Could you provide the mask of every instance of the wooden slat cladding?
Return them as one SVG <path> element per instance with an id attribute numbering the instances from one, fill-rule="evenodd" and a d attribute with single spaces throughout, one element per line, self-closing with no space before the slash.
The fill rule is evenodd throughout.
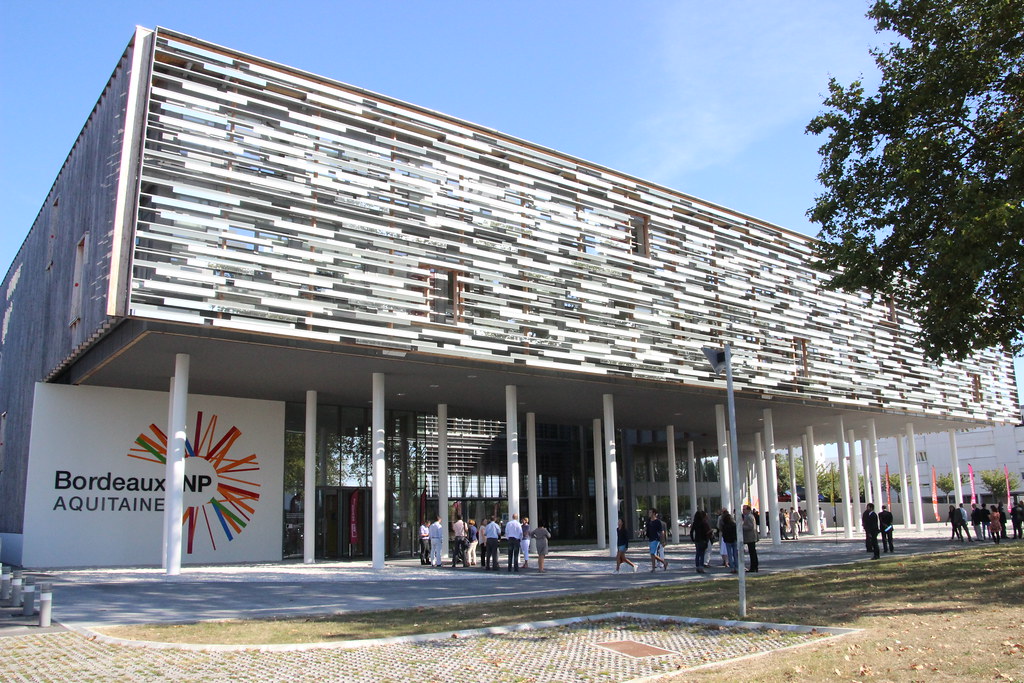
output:
<path id="1" fill-rule="evenodd" d="M 738 389 L 833 403 L 975 419 L 1012 420 L 1014 405 L 1008 356 L 992 350 L 968 362 L 934 367 L 914 345 L 912 321 L 893 322 L 890 306 L 864 296 L 822 291 L 823 277 L 810 267 L 813 240 L 630 177 L 447 117 L 160 31 L 148 112 L 131 300 L 133 315 L 344 343 L 396 347 L 430 354 L 701 386 L 717 386 L 699 349 L 728 340 L 736 346 Z M 985 377 L 981 403 L 970 392 L 968 372 Z"/>

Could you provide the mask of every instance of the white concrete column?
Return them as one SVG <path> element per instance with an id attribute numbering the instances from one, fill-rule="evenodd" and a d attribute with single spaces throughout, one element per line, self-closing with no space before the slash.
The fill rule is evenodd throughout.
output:
<path id="1" fill-rule="evenodd" d="M 920 480 L 919 469 L 916 456 L 916 442 L 913 424 L 908 422 L 906 426 L 909 452 L 908 453 L 908 462 L 910 469 L 912 480 L 912 489 L 914 512 L 916 529 L 921 532 L 924 529 L 923 508 L 920 490 Z"/>
<path id="2" fill-rule="evenodd" d="M 184 508 L 184 494 L 187 406 L 189 382 L 190 358 L 189 354 L 176 354 L 173 387 L 170 413 L 172 417 L 169 427 L 165 466 L 164 518 L 166 543 L 164 566 L 167 575 L 179 575 L 181 568 L 182 527 Z"/>
<path id="3" fill-rule="evenodd" d="M 539 514 L 537 484 L 537 461 L 536 414 L 529 411 L 526 415 L 527 445 L 528 513 L 531 524 L 531 528 L 535 528 L 539 521 Z"/>
<path id="4" fill-rule="evenodd" d="M 165 484 L 164 508 L 165 512 L 162 521 L 162 540 L 161 547 L 162 569 L 166 571 L 170 554 L 168 550 L 168 542 L 169 526 L 166 512 L 167 508 L 166 486 Z M 175 422 L 174 411 L 175 380 L 173 374 L 169 381 L 168 410 L 165 434 L 172 435 Z M 168 465 L 171 445 L 169 435 L 165 447 L 165 481 L 170 481 L 167 477 L 169 473 L 167 465 Z"/>
<path id="5" fill-rule="evenodd" d="M 875 501 L 872 483 L 873 473 L 870 460 L 868 439 L 865 437 L 860 440 L 861 463 L 863 468 L 863 481 L 865 496 L 865 502 L 874 504 L 876 512 L 881 510 L 881 504 Z"/>
<path id="6" fill-rule="evenodd" d="M 606 475 L 607 497 L 607 523 L 610 557 L 615 557 L 617 551 L 615 542 L 619 511 L 617 456 L 615 439 L 614 398 L 613 394 L 603 394 L 603 415 L 604 441 L 607 469 Z"/>
<path id="7" fill-rule="evenodd" d="M 442 537 L 442 558 L 449 558 L 449 511 L 450 507 L 449 494 L 448 455 L 448 406 L 444 404 L 437 405 L 438 453 L 438 512 L 441 519 Z"/>
<path id="8" fill-rule="evenodd" d="M 956 438 L 956 431 L 951 428 L 948 432 L 950 445 L 951 463 L 951 473 L 954 480 L 954 492 L 955 498 L 954 505 L 958 505 L 964 502 L 962 485 Z"/>
<path id="9" fill-rule="evenodd" d="M 847 430 L 847 441 L 848 457 L 850 465 L 849 483 L 850 487 L 851 517 L 851 526 L 855 533 L 861 528 L 861 516 L 862 510 L 860 502 L 860 493 L 858 465 L 858 457 L 856 451 L 856 442 L 855 435 L 853 430 Z"/>
<path id="10" fill-rule="evenodd" d="M 648 474 L 649 507 L 653 509 L 657 509 L 657 497 L 655 493 L 656 487 L 655 466 L 655 462 L 653 454 L 648 454 L 646 457 Z M 665 510 L 660 510 L 661 514 L 664 514 Z"/>
<path id="11" fill-rule="evenodd" d="M 762 508 L 760 512 L 761 518 L 770 520 L 769 529 L 773 545 L 781 545 L 781 537 L 778 520 L 778 488 L 776 452 L 772 409 L 763 409 L 763 418 L 765 441 L 765 458 L 766 484 L 768 497 L 767 508 Z"/>
<path id="12" fill-rule="evenodd" d="M 798 503 L 797 486 L 797 474 L 795 449 L 791 446 L 787 448 L 790 479 L 790 492 L 791 496 L 790 505 L 795 507 Z M 806 475 L 807 453 L 808 449 L 807 444 L 807 437 L 805 433 L 801 439 L 801 452 L 803 455 L 804 469 Z"/>
<path id="13" fill-rule="evenodd" d="M 680 542 L 678 521 L 679 517 L 677 469 L 674 425 L 667 425 L 666 430 L 667 453 L 669 476 L 669 518 L 668 523 L 672 542 L 677 544 Z"/>
<path id="14" fill-rule="evenodd" d="M 599 549 L 605 549 L 608 543 L 615 544 L 615 538 L 608 539 L 607 534 L 609 528 L 606 523 L 605 514 L 607 509 L 605 505 L 605 487 L 602 426 L 600 419 L 593 419 L 592 423 L 594 455 L 594 471 L 595 477 L 594 486 L 596 513 L 597 545 Z"/>
<path id="15" fill-rule="evenodd" d="M 837 416 L 837 463 L 840 479 L 841 504 L 840 508 L 843 517 L 844 537 L 849 539 L 853 537 L 853 527 L 851 523 L 851 507 L 849 477 L 849 466 L 847 459 L 844 424 L 841 416 Z"/>
<path id="16" fill-rule="evenodd" d="M 818 514 L 819 503 L 818 498 L 819 494 L 817 476 L 817 466 L 813 427 L 808 425 L 806 432 L 809 448 L 805 459 L 808 463 L 808 471 L 809 475 L 806 481 L 806 495 L 809 520 L 809 528 L 812 535 L 821 536 L 821 529 Z"/>
<path id="17" fill-rule="evenodd" d="M 884 490 L 882 486 L 882 477 L 879 459 L 876 426 L 874 418 L 868 420 L 868 436 L 870 452 L 870 459 L 872 463 L 872 486 L 874 490 L 874 498 L 876 506 L 876 510 L 880 510 L 882 504 L 887 504 L 884 495 Z"/>
<path id="18" fill-rule="evenodd" d="M 315 545 L 316 479 L 317 411 L 318 400 L 316 391 L 308 390 L 306 394 L 305 413 L 305 421 L 303 511 L 303 564 L 312 564 L 315 560 Z"/>
<path id="19" fill-rule="evenodd" d="M 732 507 L 732 480 L 730 462 L 730 447 L 726 421 L 726 407 L 720 404 L 715 406 L 718 443 L 718 455 L 721 507 Z"/>
<path id="20" fill-rule="evenodd" d="M 743 504 L 753 505 L 754 500 L 757 496 L 757 484 L 755 476 L 756 466 L 754 457 L 739 455 L 739 465 L 740 477 L 738 477 L 740 489 L 740 494 L 738 500 L 741 506 L 737 514 L 739 516 Z M 755 439 L 759 438 L 760 434 L 756 434 Z"/>
<path id="21" fill-rule="evenodd" d="M 903 529 L 910 529 L 910 498 L 909 483 L 904 442 L 904 437 L 898 433 L 896 437 L 899 469 L 901 510 L 903 514 Z"/>
<path id="22" fill-rule="evenodd" d="M 756 460 L 758 491 L 759 502 L 757 507 L 759 519 L 759 538 L 766 538 L 768 533 L 768 519 L 765 513 L 769 506 L 769 481 L 765 458 L 765 450 L 762 441 L 760 431 L 755 435 L 756 439 Z"/>
<path id="23" fill-rule="evenodd" d="M 373 542 L 372 549 L 372 568 L 378 570 L 383 569 L 386 547 L 386 506 L 385 431 L 385 374 L 373 372 L 372 379 L 371 420 L 372 440 L 372 479 L 371 483 L 372 511 L 371 521 Z"/>
<path id="24" fill-rule="evenodd" d="M 508 511 L 509 519 L 519 514 L 520 483 L 519 464 L 519 448 L 517 402 L 517 387 L 513 385 L 506 385 L 506 418 L 507 452 Z"/>
<path id="25" fill-rule="evenodd" d="M 775 424 L 770 408 L 766 408 L 762 413 L 765 429 L 765 485 L 768 490 L 768 496 L 767 507 L 761 509 L 761 518 L 771 521 L 768 525 L 768 532 L 772 540 L 772 545 L 781 545 L 782 539 L 778 531 L 778 466 L 775 460 Z"/>
<path id="26" fill-rule="evenodd" d="M 692 521 L 697 509 L 696 467 L 695 448 L 693 441 L 688 441 L 687 444 L 688 484 L 690 503 L 690 517 Z"/>

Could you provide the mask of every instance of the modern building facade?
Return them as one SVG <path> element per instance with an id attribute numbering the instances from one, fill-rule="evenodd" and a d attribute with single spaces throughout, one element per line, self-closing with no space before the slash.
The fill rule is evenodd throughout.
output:
<path id="1" fill-rule="evenodd" d="M 0 523 L 5 560 L 31 565 L 147 563 L 275 558 L 370 555 L 379 566 L 387 554 L 411 551 L 419 519 L 429 514 L 543 516 L 561 537 L 603 538 L 618 516 L 631 519 L 641 495 L 677 506 L 716 505 L 729 495 L 716 459 L 724 441 L 724 382 L 708 367 L 702 348 L 732 346 L 740 447 L 753 474 L 780 448 L 842 440 L 848 431 L 891 437 L 913 423 L 920 433 L 1014 422 L 1018 412 L 1011 358 L 992 349 L 960 363 L 930 364 L 914 343 L 915 325 L 896 308 L 863 295 L 827 291 L 812 264 L 813 239 L 698 199 L 459 119 L 163 29 L 137 29 L 59 174 L 3 283 L 0 347 Z"/>

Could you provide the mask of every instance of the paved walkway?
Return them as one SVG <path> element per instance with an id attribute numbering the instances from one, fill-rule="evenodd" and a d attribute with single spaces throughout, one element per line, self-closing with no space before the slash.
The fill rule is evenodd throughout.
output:
<path id="1" fill-rule="evenodd" d="M 383 571 L 373 571 L 368 562 L 288 563 L 188 567 L 174 578 L 152 568 L 54 570 L 30 573 L 54 583 L 53 616 L 60 624 L 47 633 L 11 610 L 0 608 L 0 645 L 7 654 L 0 658 L 0 680 L 53 680 L 73 675 L 76 679 L 243 678 L 253 680 L 291 678 L 305 680 L 333 675 L 351 680 L 511 680 L 630 680 L 694 665 L 686 653 L 699 652 L 704 661 L 737 654 L 723 639 L 747 638 L 750 651 L 788 646 L 774 639 L 781 626 L 751 631 L 677 625 L 653 628 L 645 621 L 614 619 L 597 624 L 563 624 L 551 629 L 514 634 L 522 643 L 509 647 L 510 634 L 414 642 L 397 642 L 336 652 L 340 645 L 310 647 L 290 646 L 281 652 L 255 648 L 236 651 L 164 650 L 126 646 L 87 638 L 89 628 L 112 624 L 179 623 L 214 619 L 328 614 L 450 604 L 464 601 L 469 581 L 476 599 L 511 600 L 676 582 L 706 581 L 731 576 L 715 555 L 709 575 L 694 573 L 691 545 L 669 546 L 669 570 L 651 573 L 644 548 L 639 546 L 629 554 L 642 567 L 639 572 L 614 574 L 614 561 L 596 547 L 553 548 L 543 575 L 531 569 L 517 573 L 422 567 L 416 558 L 388 561 Z M 835 533 L 774 546 L 767 540 L 758 544 L 762 574 L 867 560 L 862 538 L 845 539 Z M 896 529 L 897 553 L 935 552 L 949 547 L 947 529 L 934 523 L 921 531 Z M 619 639 L 664 648 L 665 656 L 635 658 L 595 644 Z M 694 627 L 705 639 L 697 645 L 690 641 Z"/>

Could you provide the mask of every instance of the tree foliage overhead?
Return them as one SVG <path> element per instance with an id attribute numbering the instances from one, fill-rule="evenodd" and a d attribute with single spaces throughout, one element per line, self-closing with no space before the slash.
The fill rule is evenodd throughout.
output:
<path id="1" fill-rule="evenodd" d="M 1024 4 L 1019 0 L 876 0 L 867 16 L 894 39 L 883 49 L 872 50 L 882 79 L 876 93 L 867 94 L 861 80 L 844 86 L 832 78 L 824 105 L 828 108 L 809 123 L 808 132 L 829 137 L 819 150 L 823 160 L 819 178 L 825 189 L 807 215 L 821 227 L 820 268 L 834 274 L 829 286 L 847 290 L 865 290 L 912 312 L 922 329 L 919 341 L 930 359 L 962 359 L 978 349 L 999 346 L 1014 353 L 1024 349 Z"/>

